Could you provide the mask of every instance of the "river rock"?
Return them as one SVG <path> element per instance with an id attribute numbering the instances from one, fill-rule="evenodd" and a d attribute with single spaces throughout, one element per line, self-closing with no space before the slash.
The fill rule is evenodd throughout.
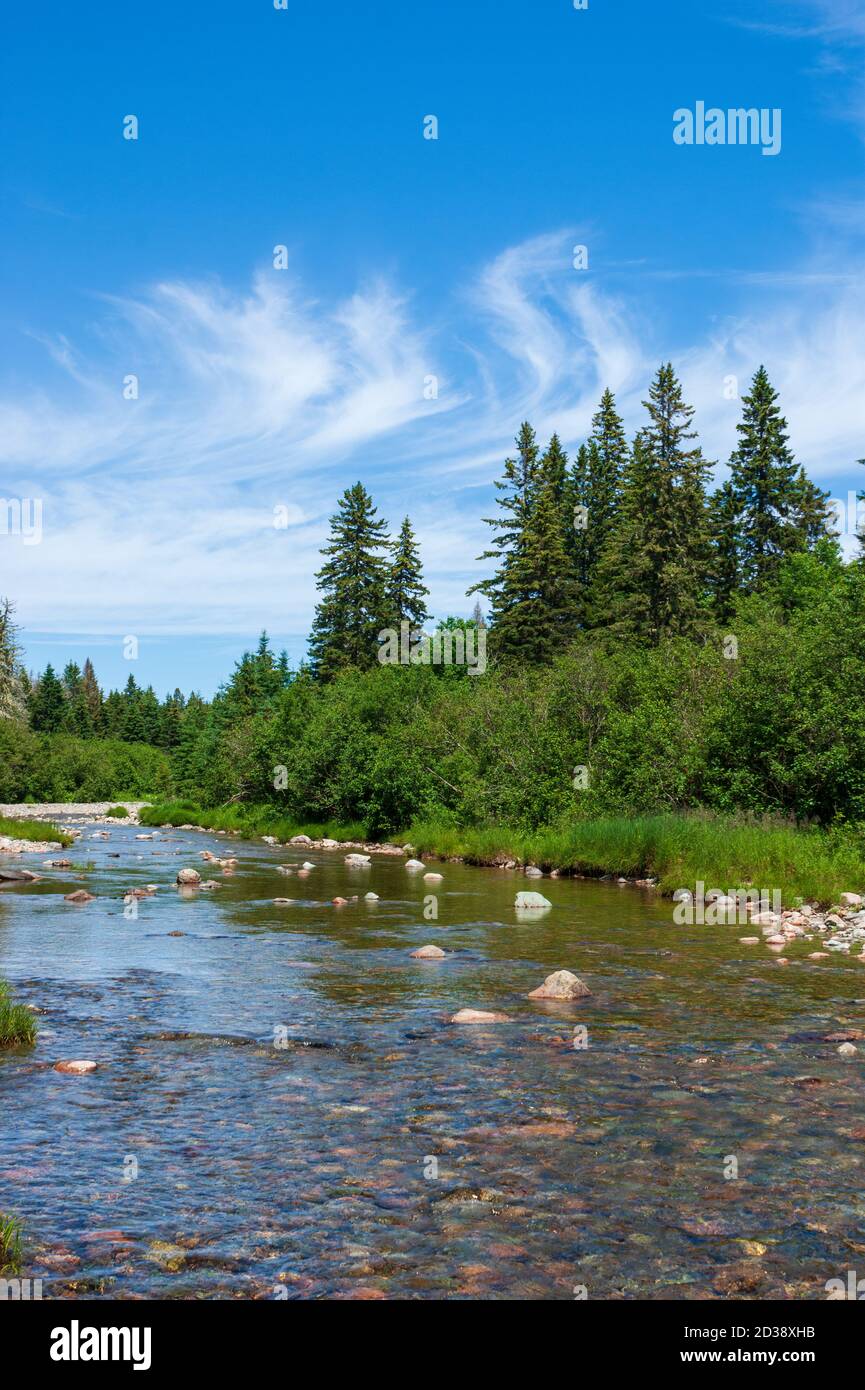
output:
<path id="1" fill-rule="evenodd" d="M 762 911 L 752 915 L 750 920 L 752 925 L 766 926 L 773 927 L 780 925 L 781 919 L 779 915 L 768 911 Z"/>
<path id="2" fill-rule="evenodd" d="M 531 992 L 528 996 L 531 999 L 569 1001 L 591 995 L 591 991 L 582 980 L 569 971 L 565 970 L 559 970 L 549 975 L 540 987 Z"/>
<path id="3" fill-rule="evenodd" d="M 197 870 L 189 868 L 183 868 L 178 871 L 176 878 L 176 882 L 179 886 L 194 887 L 198 887 L 201 881 L 201 877 Z"/>
<path id="4" fill-rule="evenodd" d="M 212 890 L 220 888 L 221 885 L 215 880 L 208 880 L 200 883 L 199 886 L 201 890 Z"/>
<path id="5" fill-rule="evenodd" d="M 535 865 L 527 865 L 524 871 L 526 877 L 543 877 L 543 871 Z"/>
<path id="6" fill-rule="evenodd" d="M 85 1075 L 93 1072 L 97 1069 L 98 1065 L 95 1061 L 89 1060 L 69 1060 L 59 1062 L 55 1064 L 54 1069 L 57 1072 L 69 1075 Z"/>
<path id="7" fill-rule="evenodd" d="M 65 896 L 65 901 L 77 905 L 84 905 L 94 900 L 94 896 L 85 890 L 81 889 Z"/>
<path id="8" fill-rule="evenodd" d="M 436 872 L 427 872 L 423 877 L 425 882 L 432 883 L 438 883 L 443 881 L 443 874 Z"/>
<path id="9" fill-rule="evenodd" d="M 304 834 L 299 834 L 299 835 L 292 837 L 288 843 L 292 845 L 311 845 L 312 841 L 310 837 Z"/>
<path id="10" fill-rule="evenodd" d="M 518 893 L 515 900 L 515 907 L 518 909 L 544 909 L 549 908 L 553 905 L 540 893 L 527 891 Z"/>
<path id="11" fill-rule="evenodd" d="M 351 853 L 346 856 L 344 861 L 347 865 L 360 867 L 369 865 L 370 861 L 370 856 L 357 853 Z"/>
<path id="12" fill-rule="evenodd" d="M 458 1011 L 450 1020 L 452 1024 L 478 1024 L 507 1022 L 511 1021 L 509 1017 L 502 1013 L 465 1008 Z"/>
<path id="13" fill-rule="evenodd" d="M 753 945 L 759 944 L 761 938 L 755 937 L 744 937 L 739 938 L 740 944 Z"/>
<path id="14" fill-rule="evenodd" d="M 301 867 L 303 870 L 308 872 L 316 867 L 313 863 L 305 860 Z"/>
<path id="15" fill-rule="evenodd" d="M 413 858 L 407 860 L 405 864 L 405 868 L 414 870 L 426 868 L 423 862 Z"/>
<path id="16" fill-rule="evenodd" d="M 365 900 L 370 902 L 379 901 L 379 895 L 373 892 L 369 892 L 365 894 Z"/>
<path id="17" fill-rule="evenodd" d="M 45 861 L 45 866 L 53 868 L 68 868 L 72 867 L 72 861 L 68 859 L 58 859 L 56 860 L 49 860 Z"/>
<path id="18" fill-rule="evenodd" d="M 34 882 L 39 881 L 37 875 L 29 870 L 9 867 L 0 867 L 0 882 Z"/>
<path id="19" fill-rule="evenodd" d="M 348 904 L 348 899 L 337 896 L 332 901 L 333 906 L 342 906 Z"/>
<path id="20" fill-rule="evenodd" d="M 845 892 L 840 895 L 839 901 L 841 906 L 851 908 L 858 908 L 862 906 L 863 902 L 863 897 L 857 893 L 849 892 Z"/>
<path id="21" fill-rule="evenodd" d="M 840 1045 L 837 1050 L 839 1055 L 845 1057 L 857 1055 L 858 1050 L 854 1044 L 849 1042 L 847 1042 Z"/>
<path id="22" fill-rule="evenodd" d="M 413 958 L 424 960 L 439 960 L 445 958 L 445 952 L 440 948 L 434 945 L 426 945 L 410 953 Z"/>
<path id="23" fill-rule="evenodd" d="M 290 899 L 284 898 L 276 898 L 273 900 L 273 904 L 282 906 L 286 905 L 290 905 L 295 901 Z"/>

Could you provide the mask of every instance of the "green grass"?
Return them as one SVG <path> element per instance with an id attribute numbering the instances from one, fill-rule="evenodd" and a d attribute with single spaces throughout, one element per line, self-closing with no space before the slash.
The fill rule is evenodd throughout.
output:
<path id="1" fill-rule="evenodd" d="M 841 841 L 815 829 L 801 829 L 781 823 L 720 817 L 707 814 L 681 815 L 672 814 L 638 817 L 609 817 L 530 832 L 488 828 L 460 830 L 433 823 L 415 823 L 405 836 L 419 852 L 444 857 L 460 856 L 470 863 L 491 864 L 504 857 L 550 869 L 594 875 L 610 874 L 631 877 L 655 877 L 665 895 L 702 881 L 706 887 L 729 890 L 747 886 L 781 891 L 783 902 L 793 904 L 801 900 L 827 904 L 836 902 L 842 890 L 861 891 L 865 888 L 865 844 L 855 840 Z"/>
<path id="2" fill-rule="evenodd" d="M 4 837 L 35 842 L 58 841 L 63 847 L 73 844 L 73 837 L 65 833 L 52 823 L 33 819 L 0 817 L 0 837 Z"/>
<path id="3" fill-rule="evenodd" d="M 818 830 L 775 821 L 716 816 L 708 813 L 597 818 L 528 832 L 505 827 L 456 828 L 438 822 L 419 822 L 392 837 L 396 843 L 410 842 L 418 852 L 445 859 L 457 856 L 472 864 L 489 865 L 505 859 L 569 873 L 657 878 L 660 891 L 668 895 L 702 881 L 706 888 L 732 890 L 748 886 L 780 892 L 785 905 L 806 901 L 825 904 L 837 903 L 841 891 L 865 891 L 865 841 L 853 836 L 843 839 Z M 234 806 L 205 810 L 186 802 L 146 807 L 141 814 L 142 825 L 197 824 L 209 829 L 236 831 L 249 838 L 270 834 L 284 842 L 302 832 L 315 839 L 365 840 L 363 824 L 312 824 L 295 821 L 266 806 Z"/>
<path id="4" fill-rule="evenodd" d="M 14 1277 L 20 1273 L 22 1254 L 21 1222 L 16 1218 L 6 1216 L 0 1212 L 0 1275 L 10 1274 Z"/>
<path id="5" fill-rule="evenodd" d="M 105 813 L 106 817 L 117 818 L 127 818 L 129 814 L 128 810 L 125 806 L 119 805 L 115 805 L 108 808 Z"/>
<path id="6" fill-rule="evenodd" d="M 0 979 L 0 1048 L 34 1044 L 36 1038 L 37 1028 L 33 1013 L 23 1006 L 13 1003 L 10 997 L 8 984 Z"/>
<path id="7" fill-rule="evenodd" d="M 268 806 L 253 806 L 235 805 L 205 810 L 186 801 L 142 807 L 139 819 L 142 825 L 153 826 L 190 824 L 212 830 L 235 831 L 250 839 L 269 834 L 283 842 L 298 834 L 305 834 L 314 839 L 331 838 L 337 840 L 365 841 L 366 837 L 362 822 L 353 822 L 344 824 L 335 822 L 299 822 Z"/>

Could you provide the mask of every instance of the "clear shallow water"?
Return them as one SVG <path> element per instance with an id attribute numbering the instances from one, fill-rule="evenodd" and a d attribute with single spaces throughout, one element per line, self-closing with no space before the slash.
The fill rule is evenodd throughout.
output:
<path id="1" fill-rule="evenodd" d="M 443 884 L 427 885 L 398 859 L 375 857 L 369 870 L 347 869 L 341 852 L 298 852 L 209 835 L 167 831 L 150 843 L 119 826 L 106 842 L 83 838 L 67 855 L 89 872 L 41 869 L 42 883 L 0 893 L 0 970 L 23 1000 L 44 1009 L 36 1048 L 0 1056 L 0 1210 L 21 1216 L 29 1243 L 25 1274 L 42 1278 L 45 1297 L 519 1297 L 569 1299 L 584 1285 L 590 1298 L 825 1297 L 824 1282 L 865 1264 L 865 1049 L 848 1061 L 822 1035 L 865 1024 L 865 967 L 846 959 L 804 960 L 819 943 L 793 943 L 784 969 L 765 948 L 739 945 L 742 928 L 673 926 L 670 904 L 631 888 L 442 865 Z M 573 1005 L 540 1004 L 524 996 L 554 968 L 571 968 L 589 983 L 594 996 Z M 513 1022 L 489 1027 L 452 1027 L 448 1017 L 462 1006 L 504 1010 Z M 184 898 L 172 887 L 177 869 L 187 864 L 220 881 L 220 889 Z M 539 886 L 554 908 L 531 924 L 516 922 L 514 895 Z M 161 885 L 133 922 L 123 918 L 123 891 L 152 881 Z M 101 1069 L 82 1079 L 53 1072 L 60 1058 L 91 1058 Z M 199 862 L 204 848 L 241 860 L 232 877 Z M 453 953 L 443 962 L 414 962 L 408 952 L 430 941 Z M 334 908 L 329 899 L 373 889 L 381 901 Z M 61 900 L 83 882 L 99 899 L 81 909 Z M 306 881 L 276 873 L 277 863 L 316 863 Z M 439 921 L 423 920 L 423 898 L 438 894 Z M 588 1027 L 588 1049 L 572 1046 L 577 1024 Z M 739 1180 L 724 1179 L 730 1155 L 738 1160 Z M 304 898 L 288 908 L 273 905 L 276 896 Z"/>

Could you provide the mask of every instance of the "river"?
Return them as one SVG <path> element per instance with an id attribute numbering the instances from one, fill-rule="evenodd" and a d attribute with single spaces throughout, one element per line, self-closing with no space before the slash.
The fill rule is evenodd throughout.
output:
<path id="1" fill-rule="evenodd" d="M 845 1060 L 826 1034 L 864 1025 L 865 969 L 842 955 L 811 963 L 812 943 L 792 943 L 784 969 L 766 948 L 740 945 L 741 927 L 674 926 L 671 903 L 632 887 L 563 879 L 529 882 L 517 873 L 444 863 L 442 884 L 429 885 L 398 858 L 374 857 L 369 869 L 350 869 L 339 851 L 304 851 L 168 829 L 147 842 L 123 825 L 64 852 L 82 871 L 40 868 L 41 857 L 18 860 L 45 876 L 37 883 L 0 892 L 0 968 L 19 1000 L 39 1007 L 40 1039 L 33 1049 L 0 1053 L 0 1210 L 21 1217 L 26 1240 L 25 1275 L 43 1280 L 43 1297 L 700 1299 L 717 1297 L 826 1298 L 825 1282 L 865 1263 L 863 1054 Z M 525 995 L 558 968 L 574 970 L 593 996 L 565 1006 L 533 1002 Z M 540 886 L 553 907 L 534 921 L 517 921 L 515 892 Z M 179 867 L 198 867 L 220 887 L 182 897 L 173 884 Z M 504 1011 L 510 1023 L 454 1026 L 449 1017 L 464 1006 Z M 124 889 L 159 884 L 132 921 L 123 911 Z M 95 1059 L 97 1072 L 77 1078 L 52 1069 L 61 1058 Z M 202 849 L 240 860 L 233 875 L 200 863 Z M 409 952 L 430 942 L 448 951 L 445 961 L 416 961 Z M 97 900 L 75 908 L 62 896 L 85 885 Z M 306 859 L 316 865 L 304 880 L 276 871 Z M 435 892 L 439 918 L 424 920 L 424 897 Z"/>

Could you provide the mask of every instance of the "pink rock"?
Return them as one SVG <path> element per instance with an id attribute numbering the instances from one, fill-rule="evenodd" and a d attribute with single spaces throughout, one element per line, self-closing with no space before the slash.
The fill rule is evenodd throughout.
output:
<path id="1" fill-rule="evenodd" d="M 196 887 L 201 883 L 201 877 L 197 870 L 189 868 L 183 868 L 178 871 L 176 878 L 176 882 L 179 886 Z"/>
<path id="2" fill-rule="evenodd" d="M 413 958 L 424 960 L 437 960 L 445 958 L 445 952 L 440 948 L 434 945 L 426 945 L 410 953 Z"/>
<path id="3" fill-rule="evenodd" d="M 59 1062 L 55 1064 L 54 1070 L 62 1074 L 81 1075 L 85 1075 L 94 1072 L 97 1068 L 98 1063 L 88 1060 L 70 1060 Z"/>
<path id="4" fill-rule="evenodd" d="M 740 944 L 754 945 L 759 944 L 760 938 L 756 937 L 745 937 L 739 938 Z"/>
<path id="5" fill-rule="evenodd" d="M 83 905 L 94 900 L 94 896 L 83 889 L 81 889 L 65 896 L 65 901 L 76 905 Z"/>
<path id="6" fill-rule="evenodd" d="M 767 945 L 774 946 L 780 945 L 782 946 L 786 944 L 787 938 L 782 934 L 774 934 L 776 935 L 769 936 L 765 938 Z"/>
<path id="7" fill-rule="evenodd" d="M 548 976 L 542 985 L 528 995 L 530 999 L 569 1001 L 590 995 L 591 991 L 582 980 L 567 970 L 559 970 Z"/>
<path id="8" fill-rule="evenodd" d="M 340 897 L 335 897 L 332 901 L 333 905 L 340 906 L 347 905 L 348 901 L 346 898 Z"/>
<path id="9" fill-rule="evenodd" d="M 451 1023 L 462 1024 L 477 1024 L 506 1022 L 511 1021 L 507 1015 L 500 1013 L 465 1008 L 459 1011 L 450 1019 Z"/>

